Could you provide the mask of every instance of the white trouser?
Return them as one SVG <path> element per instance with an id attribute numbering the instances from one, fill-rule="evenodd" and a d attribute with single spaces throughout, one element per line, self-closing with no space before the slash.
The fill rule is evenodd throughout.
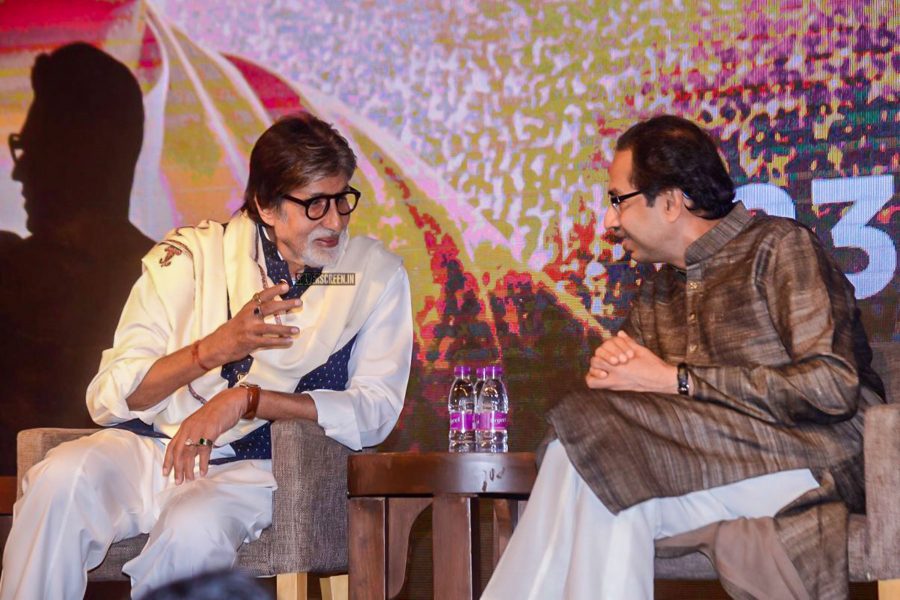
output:
<path id="1" fill-rule="evenodd" d="M 271 523 L 274 481 L 269 460 L 238 461 L 210 467 L 207 476 L 175 486 L 172 474 L 163 478 L 162 467 L 166 440 L 144 437 L 120 430 L 110 429 L 53 448 L 45 459 L 30 469 L 23 482 L 24 496 L 15 504 L 13 525 L 4 551 L 0 600 L 82 599 L 87 585 L 86 571 L 100 565 L 111 543 L 149 531 L 150 537 L 140 555 L 126 564 L 122 571 L 131 578 L 134 598 L 169 581 L 211 569 L 232 567 L 241 542 L 254 539 Z"/>
<path id="2" fill-rule="evenodd" d="M 681 496 L 648 500 L 613 515 L 600 501 L 576 471 L 558 440 L 549 445 L 526 509 L 483 595 L 481 600 L 550 600 L 649 599 L 653 598 L 654 540 L 690 531 L 714 522 L 739 518 L 773 516 L 779 509 L 818 485 L 808 469 L 779 472 Z"/>

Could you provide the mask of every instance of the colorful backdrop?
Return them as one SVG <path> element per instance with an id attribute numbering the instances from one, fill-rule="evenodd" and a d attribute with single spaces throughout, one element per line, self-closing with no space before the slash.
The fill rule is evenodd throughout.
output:
<path id="1" fill-rule="evenodd" d="M 130 220 L 149 237 L 157 240 L 170 228 L 208 218 L 226 219 L 240 204 L 250 147 L 261 131 L 279 115 L 304 108 L 333 123 L 347 136 L 361 161 L 355 181 L 364 198 L 350 225 L 353 233 L 377 236 L 403 257 L 411 276 L 416 328 L 414 365 L 406 409 L 386 447 L 436 449 L 446 446 L 446 394 L 454 364 L 503 364 L 508 375 L 512 409 L 511 449 L 532 449 L 542 437 L 544 409 L 571 385 L 580 385 L 592 347 L 619 326 L 640 278 L 653 268 L 636 269 L 620 249 L 605 240 L 601 222 L 608 164 L 616 136 L 637 119 L 667 111 L 706 125 L 718 137 L 741 199 L 752 208 L 795 218 L 812 228 L 838 259 L 854 286 L 871 339 L 899 341 L 897 300 L 898 174 L 900 170 L 898 12 L 894 1 L 618 1 L 359 1 L 125 0 L 8 0 L 0 4 L 0 136 L 19 131 L 31 99 L 29 72 L 37 54 L 76 40 L 89 41 L 129 65 L 144 91 L 145 132 L 130 205 Z M 25 207 L 9 153 L 0 152 L 0 228 L 27 238 Z"/>

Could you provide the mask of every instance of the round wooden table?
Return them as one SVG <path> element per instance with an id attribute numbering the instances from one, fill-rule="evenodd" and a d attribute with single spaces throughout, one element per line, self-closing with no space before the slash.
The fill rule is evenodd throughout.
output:
<path id="1" fill-rule="evenodd" d="M 432 505 L 434 598 L 444 600 L 471 600 L 478 591 L 478 498 L 493 499 L 494 565 L 503 552 L 518 518 L 518 503 L 528 497 L 536 476 L 534 453 L 490 453 L 404 452 L 359 454 L 349 456 L 348 469 L 349 511 L 349 579 L 350 597 L 355 600 L 383 600 L 396 596 L 404 584 L 409 533 L 416 518 L 427 506 Z"/>

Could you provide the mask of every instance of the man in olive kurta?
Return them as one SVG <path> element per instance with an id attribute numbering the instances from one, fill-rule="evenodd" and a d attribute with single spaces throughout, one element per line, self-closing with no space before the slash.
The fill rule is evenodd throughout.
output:
<path id="1" fill-rule="evenodd" d="M 610 204 L 603 222 L 637 261 L 664 264 L 656 274 L 643 283 L 623 330 L 596 349 L 585 381 L 591 390 L 566 396 L 547 416 L 558 439 L 549 445 L 529 507 L 483 598 L 528 597 L 652 597 L 653 540 L 670 536 L 668 547 L 673 554 L 703 547 L 719 571 L 724 587 L 735 597 L 843 598 L 847 595 L 846 513 L 864 508 L 862 421 L 864 407 L 883 402 L 884 387 L 870 367 L 871 353 L 856 308 L 853 289 L 813 233 L 793 220 L 750 214 L 741 203 L 734 203 L 734 188 L 711 138 L 697 126 L 678 117 L 660 116 L 635 125 L 619 139 L 610 172 Z M 638 573 L 616 588 L 609 585 L 616 570 Z"/>

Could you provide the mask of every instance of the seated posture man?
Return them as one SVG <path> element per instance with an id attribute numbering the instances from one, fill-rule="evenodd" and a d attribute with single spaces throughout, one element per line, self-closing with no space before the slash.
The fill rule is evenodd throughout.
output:
<path id="1" fill-rule="evenodd" d="M 112 348 L 104 352 L 99 370 L 86 394 L 93 419 L 108 429 L 56 448 L 27 474 L 4 556 L 0 598 L 81 598 L 86 587 L 86 571 L 98 565 L 113 542 L 149 531 L 149 541 L 139 556 L 125 565 L 135 597 L 160 584 L 204 570 L 232 567 L 240 544 L 256 538 L 271 522 L 274 481 L 271 471 L 270 420 L 298 417 L 317 421 L 327 435 L 353 449 L 379 444 L 393 428 L 402 408 L 411 359 L 412 327 L 408 278 L 399 258 L 373 239 L 348 236 L 347 225 L 361 194 L 348 184 L 357 162 L 346 140 L 325 123 L 307 114 L 285 118 L 266 130 L 253 148 L 244 206 L 226 225 L 209 221 L 176 230 L 144 257 L 142 274 L 125 305 Z"/>
<path id="2" fill-rule="evenodd" d="M 653 592 L 654 540 L 704 528 L 687 545 L 708 545 L 727 591 L 742 598 L 841 598 L 847 596 L 846 510 L 863 508 L 862 451 L 862 408 L 883 402 L 883 386 L 869 366 L 871 355 L 855 306 L 853 288 L 810 231 L 792 220 L 750 214 L 734 197 L 734 188 L 712 139 L 696 125 L 674 116 L 659 116 L 631 127 L 618 141 L 609 173 L 610 204 L 603 221 L 637 261 L 664 265 L 642 285 L 623 329 L 596 349 L 585 380 L 592 391 L 569 395 L 551 410 L 548 418 L 558 439 L 548 444 L 529 505 L 482 598 L 549 599 L 652 598 Z"/>

